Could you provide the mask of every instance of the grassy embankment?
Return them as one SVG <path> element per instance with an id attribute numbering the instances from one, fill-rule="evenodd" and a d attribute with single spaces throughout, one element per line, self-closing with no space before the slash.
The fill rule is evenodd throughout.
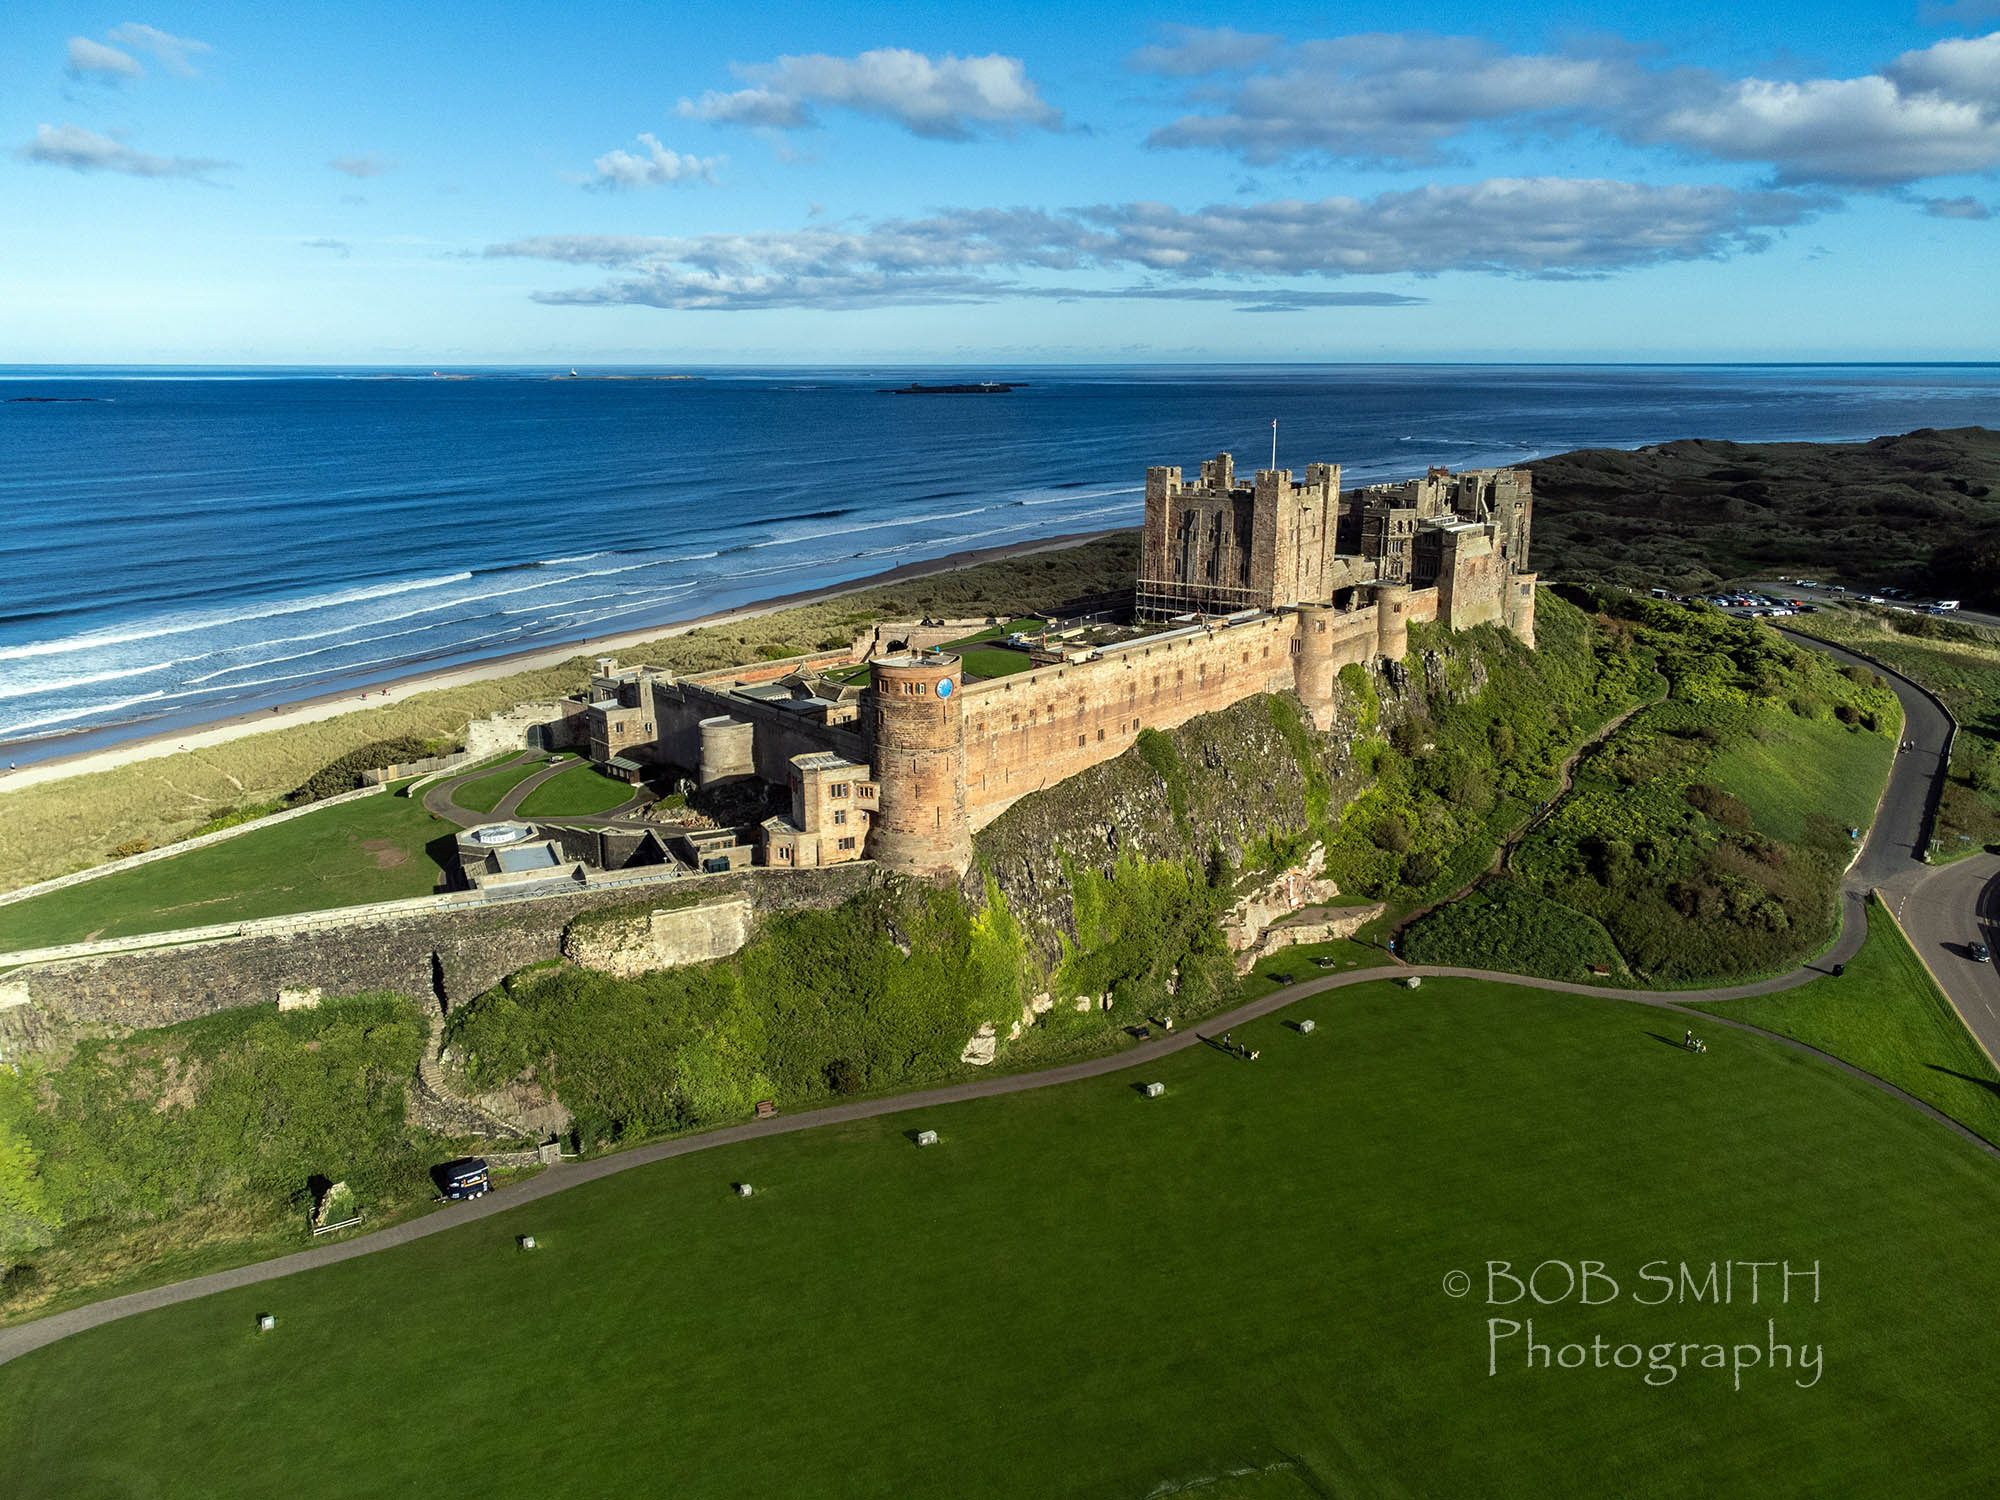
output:
<path id="1" fill-rule="evenodd" d="M 1892 694 L 1865 670 L 1845 670 L 1765 629 L 1718 614 L 1611 594 L 1598 600 L 1629 632 L 1631 649 L 1646 651 L 1671 684 L 1666 700 L 1635 715 L 1578 765 L 1573 790 L 1516 848 L 1507 874 L 1414 925 L 1403 950 L 1413 960 L 1586 979 L 1593 964 L 1610 969 L 1609 981 L 1689 985 L 1785 970 L 1818 951 L 1837 931 L 1837 884 L 1854 848 L 1848 829 L 1867 828 L 1894 757 L 1901 714 Z"/>
<path id="2" fill-rule="evenodd" d="M 560 666 L 424 693 L 306 725 L 243 737 L 212 748 L 165 756 L 112 770 L 11 790 L 0 788 L 0 886 L 12 889 L 103 862 L 134 840 L 164 845 L 237 808 L 267 804 L 295 789 L 327 765 L 366 745 L 404 737 L 434 740 L 460 735 L 469 722 L 525 701 L 557 697 L 584 688 L 591 663 L 582 655 Z M 849 644 L 860 626 L 884 618 L 995 615 L 1045 608 L 1128 584 L 1136 569 L 1137 534 L 1123 534 L 1073 548 L 994 562 L 722 625 L 705 627 L 631 648 L 624 655 L 678 671 L 693 671 Z"/>
<path id="3" fill-rule="evenodd" d="M 314 1010 L 279 1013 L 274 1005 L 235 1010 L 121 1038 L 83 1040 L 67 1055 L 0 1070 L 0 1309 L 11 1315 L 46 1310 L 136 1281 L 150 1284 L 296 1248 L 305 1240 L 314 1179 L 347 1182 L 372 1224 L 405 1212 L 431 1197 L 426 1174 L 442 1145 L 405 1122 L 405 1094 L 426 1032 L 410 1000 L 382 995 L 326 1002 Z"/>
<path id="4" fill-rule="evenodd" d="M 1948 860 L 2000 844 L 2000 632 L 1942 619 L 1856 608 L 1823 611 L 1786 622 L 1790 627 L 1873 656 L 1924 687 L 1944 702 L 1960 725 L 1949 774 L 1939 811 L 1935 859 Z"/>
<path id="5" fill-rule="evenodd" d="M 1996 1144 L 2000 1144 L 2000 1077 L 1887 913 L 1871 902 L 1868 940 L 1840 979 L 1822 981 L 1778 995 L 1710 1004 L 1704 1008 L 1801 1040 L 1868 1071 L 1932 1105 Z"/>
<path id="6" fill-rule="evenodd" d="M 1485 983 L 1431 982 L 1418 995 L 1377 983 L 1293 1006 L 1320 1029 L 1302 1038 L 1275 1016 L 1238 1030 L 1263 1055 L 1251 1065 L 1198 1046 L 1137 1073 L 757 1141 L 636 1170 L 413 1245 L 89 1331 L 0 1369 L 0 1443 L 21 1500 L 102 1493 L 106 1473 L 143 1474 L 157 1495 L 355 1494 L 354 1433 L 369 1434 L 364 1488 L 373 1493 L 513 1494 L 526 1471 L 552 1493 L 1043 1495 L 1425 1493 L 1465 1495 L 1891 1494 L 1976 1492 L 1990 1477 L 1988 1393 L 2000 1379 L 2000 1345 L 1983 1333 L 1986 1290 L 2000 1279 L 2000 1176 L 1972 1148 L 1890 1098 L 1775 1044 L 1730 1034 L 1693 1059 L 1650 1011 Z M 1439 1290 L 1447 1271 L 1577 1257 L 1582 1245 L 1620 1285 L 1615 1301 L 1497 1307 Z M 1818 1264 L 1821 1296 L 1766 1269 L 1754 1305 L 1739 1268 L 1731 1302 L 1660 1299 L 1642 1266 L 1729 1259 Z M 589 1376 L 562 1385 L 561 1420 L 520 1425 L 507 1441 L 454 1442 L 533 1398 L 531 1372 L 561 1350 L 589 1350 Z M 1583 1368 L 1529 1369 L 1524 1332 L 1506 1332 L 1488 1373 L 1491 1317 L 1533 1324 L 1537 1342 L 1584 1347 Z M 1817 1349 L 1818 1371 L 1765 1367 L 1771 1341 Z M 1133 1092 L 1142 1077 L 1167 1084 L 1159 1100 Z"/>
<path id="7" fill-rule="evenodd" d="M 420 802 L 385 793 L 328 808 L 197 850 L 0 907 L 0 952 L 12 950 L 207 925 L 428 894 L 438 888 L 456 829 L 426 813 Z"/>

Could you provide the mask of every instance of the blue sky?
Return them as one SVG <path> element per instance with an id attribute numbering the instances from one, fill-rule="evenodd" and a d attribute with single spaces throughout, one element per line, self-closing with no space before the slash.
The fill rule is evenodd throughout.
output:
<path id="1" fill-rule="evenodd" d="M 0 17 L 0 359 L 12 362 L 645 364 L 1477 359 L 1989 359 L 2000 345 L 2000 0 L 1797 6 L 1561 4 L 1499 15 L 1491 6 L 1040 7 L 487 4 L 442 15 L 409 5 L 217 4 L 130 11 L 16 1 Z"/>

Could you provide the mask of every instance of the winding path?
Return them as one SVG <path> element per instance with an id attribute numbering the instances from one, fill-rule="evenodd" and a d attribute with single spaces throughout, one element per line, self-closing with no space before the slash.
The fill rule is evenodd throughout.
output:
<path id="1" fill-rule="evenodd" d="M 1598 1000 L 1635 1003 L 1700 1019 L 1702 1025 L 1745 1032 L 1813 1057 L 1915 1109 L 2000 1163 L 2000 1149 L 1916 1097 L 1858 1067 L 1794 1039 L 1690 1007 L 1697 1003 L 1772 994 L 1805 985 L 1857 954 L 1867 934 L 1866 899 L 1871 888 L 1883 887 L 1893 903 L 1895 891 L 1920 886 L 1930 869 L 1919 862 L 1951 722 L 1940 705 L 1920 688 L 1870 661 L 1891 685 L 1905 708 L 1905 736 L 1919 748 L 1898 756 L 1868 838 L 1842 883 L 1842 931 L 1833 945 L 1811 963 L 1782 976 L 1706 990 L 1669 992 L 1607 988 L 1466 968 L 1393 964 L 1289 985 L 1183 1031 L 1168 1033 L 1113 1054 L 1033 1073 L 982 1078 L 894 1097 L 836 1105 L 657 1143 L 571 1165 L 562 1165 L 479 1201 L 459 1204 L 356 1238 L 78 1307 L 0 1331 L 0 1365 L 83 1330 L 152 1310 L 330 1265 L 460 1227 L 622 1171 L 733 1144 L 840 1123 L 1058 1086 L 1134 1069 L 1203 1042 L 1206 1035 L 1234 1028 L 1308 997 L 1383 979 L 1418 977 L 1488 980 Z M 1794 638 L 1843 661 L 1863 662 L 1852 654 L 1805 637 Z"/>

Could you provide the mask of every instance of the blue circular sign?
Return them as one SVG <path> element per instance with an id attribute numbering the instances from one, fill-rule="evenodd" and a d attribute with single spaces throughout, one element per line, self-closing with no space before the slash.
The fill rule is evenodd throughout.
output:
<path id="1" fill-rule="evenodd" d="M 953 691 L 954 685 L 951 679 L 945 678 L 938 681 L 936 685 L 936 693 L 941 699 L 949 697 Z"/>

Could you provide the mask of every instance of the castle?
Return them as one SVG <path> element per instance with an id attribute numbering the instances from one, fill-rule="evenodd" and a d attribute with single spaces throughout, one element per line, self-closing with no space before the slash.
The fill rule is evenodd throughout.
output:
<path id="1" fill-rule="evenodd" d="M 1525 570 L 1532 517 L 1531 474 L 1515 469 L 1428 472 L 1423 479 L 1342 491 L 1338 465 L 1312 464 L 1298 483 L 1288 470 L 1263 470 L 1240 486 L 1227 453 L 1201 465 L 1199 484 L 1187 485 L 1180 467 L 1149 468 L 1135 613 L 1142 626 L 1112 641 L 1033 650 L 1026 670 L 969 677 L 961 655 L 936 648 L 966 632 L 885 626 L 838 650 L 727 670 L 680 675 L 600 661 L 588 698 L 572 701 L 568 731 L 604 769 L 635 781 L 652 763 L 694 768 L 703 787 L 752 779 L 790 790 L 791 807 L 754 830 L 757 857 L 775 867 L 812 868 L 866 858 L 898 872 L 927 877 L 959 875 L 971 862 L 971 835 L 1020 798 L 1124 752 L 1143 728 L 1167 728 L 1256 694 L 1293 690 L 1323 730 L 1330 725 L 1340 667 L 1405 656 L 1410 622 L 1502 626 L 1534 644 L 1535 575 Z"/>

